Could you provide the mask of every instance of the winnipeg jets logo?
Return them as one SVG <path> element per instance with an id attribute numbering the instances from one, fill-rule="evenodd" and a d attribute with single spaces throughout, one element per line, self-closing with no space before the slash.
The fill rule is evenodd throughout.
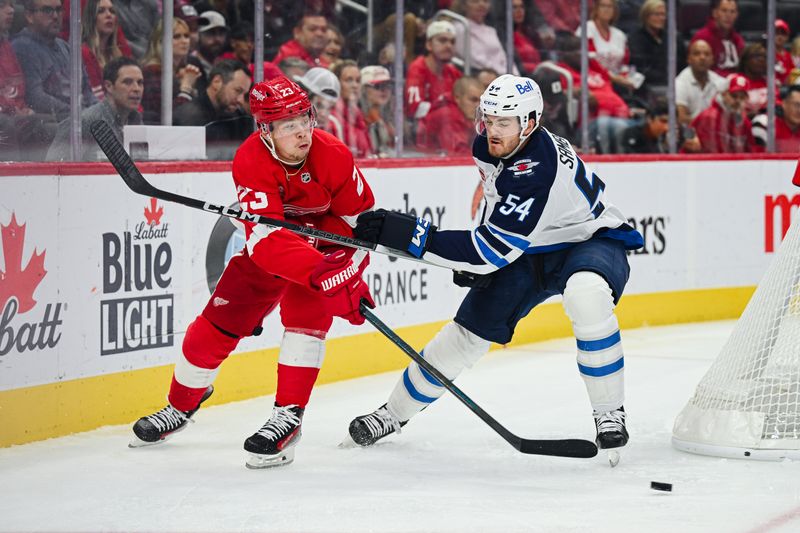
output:
<path id="1" fill-rule="evenodd" d="M 514 176 L 518 176 L 522 175 L 531 174 L 534 172 L 534 168 L 540 164 L 540 162 L 533 162 L 529 159 L 525 159 L 517 161 L 514 165 L 507 168 L 514 173 Z"/>
<path id="2" fill-rule="evenodd" d="M 301 179 L 302 183 L 309 183 L 311 180 L 311 176 L 309 172 L 305 172 L 301 174 Z"/>

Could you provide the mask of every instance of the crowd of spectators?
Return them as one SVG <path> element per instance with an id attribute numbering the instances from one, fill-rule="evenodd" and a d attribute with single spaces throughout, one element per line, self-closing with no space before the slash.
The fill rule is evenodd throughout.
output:
<path id="1" fill-rule="evenodd" d="M 592 0 L 586 27 L 589 52 L 587 83 L 589 116 L 581 116 L 581 26 L 578 0 L 512 0 L 514 55 L 509 65 L 505 47 L 505 0 L 406 0 L 401 50 L 396 50 L 394 1 L 374 2 L 374 27 L 368 33 L 365 18 L 334 0 L 265 0 L 264 58 L 255 58 L 253 0 L 175 0 L 173 28 L 164 30 L 160 0 L 0 0 L 0 160 L 59 160 L 70 158 L 70 83 L 69 8 L 81 8 L 83 158 L 90 160 L 102 157 L 86 133 L 91 122 L 100 118 L 110 123 L 121 138 L 124 125 L 171 123 L 162 116 L 163 31 L 172 31 L 172 125 L 205 126 L 208 157 L 227 158 L 255 127 L 248 113 L 248 94 L 254 80 L 256 60 L 262 63 L 265 78 L 287 75 L 307 89 L 315 106 L 318 126 L 341 138 L 357 157 L 393 157 L 397 138 L 395 108 L 402 106 L 404 146 L 408 152 L 432 155 L 468 155 L 474 134 L 474 118 L 480 94 L 499 73 L 511 72 L 533 77 L 541 87 L 545 103 L 544 126 L 579 146 L 581 124 L 588 123 L 592 153 L 665 153 L 669 126 L 666 9 L 665 0 Z M 679 16 L 678 73 L 674 81 L 679 151 L 690 153 L 765 151 L 768 93 L 775 93 L 777 150 L 800 153 L 800 37 L 793 39 L 789 21 L 778 19 L 775 25 L 775 87 L 767 87 L 767 34 L 740 33 L 738 0 L 709 0 L 706 20 L 692 26 Z M 402 53 L 404 88 L 395 92 L 395 56 Z"/>

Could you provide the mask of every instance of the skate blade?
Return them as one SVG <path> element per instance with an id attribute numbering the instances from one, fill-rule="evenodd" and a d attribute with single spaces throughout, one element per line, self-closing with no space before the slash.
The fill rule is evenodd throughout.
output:
<path id="1" fill-rule="evenodd" d="M 247 452 L 247 457 L 245 465 L 248 469 L 262 469 L 288 465 L 294 461 L 294 448 L 293 446 L 277 454 L 273 455 L 259 454 Z"/>
<path id="2" fill-rule="evenodd" d="M 348 449 L 355 448 L 359 447 L 359 446 L 348 433 L 346 436 L 338 446 L 338 448 L 343 449 Z"/>
<path id="3" fill-rule="evenodd" d="M 128 448 L 138 448 L 157 445 L 165 442 L 167 438 L 152 442 L 144 441 L 134 434 L 128 444 Z"/>
<path id="4" fill-rule="evenodd" d="M 616 467 L 619 464 L 621 456 L 619 450 L 620 449 L 612 449 L 607 451 L 607 455 L 609 463 L 612 468 Z"/>

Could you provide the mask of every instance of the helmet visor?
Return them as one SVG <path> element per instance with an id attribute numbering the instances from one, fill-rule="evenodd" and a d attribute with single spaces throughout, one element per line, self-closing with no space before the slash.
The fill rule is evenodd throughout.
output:
<path id="1" fill-rule="evenodd" d="M 480 107 L 476 110 L 476 116 L 475 125 L 477 134 L 491 139 L 495 139 L 520 138 L 521 126 L 519 117 L 515 116 L 501 116 L 484 114 Z"/>
<path id="2" fill-rule="evenodd" d="M 295 136 L 302 133 L 311 133 L 316 125 L 316 115 L 312 108 L 310 112 L 288 118 L 275 121 L 268 125 L 268 129 L 269 133 L 274 139 L 278 139 Z"/>

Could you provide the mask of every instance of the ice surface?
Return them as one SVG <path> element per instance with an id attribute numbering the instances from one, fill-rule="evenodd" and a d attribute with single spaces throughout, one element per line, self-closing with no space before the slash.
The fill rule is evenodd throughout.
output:
<path id="1" fill-rule="evenodd" d="M 447 395 L 393 436 L 369 449 L 338 449 L 350 419 L 382 405 L 399 374 L 385 374 L 321 387 L 315 391 L 304 421 L 304 434 L 292 466 L 256 471 L 244 468 L 243 440 L 261 426 L 271 412 L 272 396 L 200 410 L 190 428 L 162 446 L 128 450 L 129 426 L 118 426 L 33 444 L 0 449 L 0 531 L 339 532 L 774 532 L 800 531 L 800 463 L 767 463 L 709 458 L 681 453 L 670 447 L 672 423 L 729 334 L 733 322 L 721 322 L 625 331 L 628 423 L 632 438 L 618 467 L 610 469 L 604 453 L 590 460 L 535 457 L 518 453 L 455 399 Z M 564 339 L 494 352 L 457 380 L 461 388 L 514 433 L 527 437 L 594 437 L 593 423 L 583 384 L 575 367 L 574 340 Z M 673 483 L 672 494 L 650 490 L 650 480 Z"/>

